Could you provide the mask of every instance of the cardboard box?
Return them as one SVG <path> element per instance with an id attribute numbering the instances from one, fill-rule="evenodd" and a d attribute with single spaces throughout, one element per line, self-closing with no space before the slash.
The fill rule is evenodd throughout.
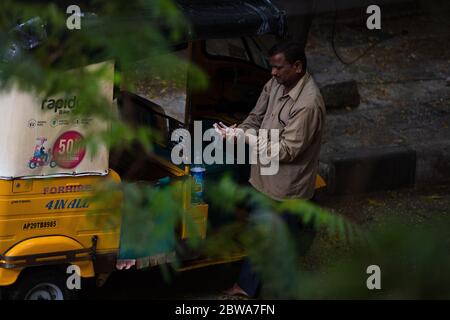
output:
<path id="1" fill-rule="evenodd" d="M 0 179 L 29 178 L 71 175 L 104 175 L 108 173 L 108 150 L 105 145 L 99 145 L 95 155 L 87 148 L 80 143 L 89 134 L 93 134 L 109 129 L 110 124 L 106 121 L 92 116 L 74 116 L 73 112 L 76 108 L 80 99 L 77 95 L 68 93 L 52 97 L 40 97 L 27 92 L 20 91 L 17 87 L 13 87 L 8 91 L 0 92 L 0 104 L 2 113 L 0 119 Z M 114 65 L 110 61 L 86 67 L 89 71 L 102 67 L 107 68 L 108 80 L 101 84 L 101 92 L 112 105 Z M 67 76 L 72 76 L 69 71 Z"/>

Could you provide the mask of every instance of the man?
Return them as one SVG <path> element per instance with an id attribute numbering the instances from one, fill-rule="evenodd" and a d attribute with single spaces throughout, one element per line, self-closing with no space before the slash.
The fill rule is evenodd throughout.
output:
<path id="1" fill-rule="evenodd" d="M 323 99 L 317 86 L 310 74 L 306 70 L 307 64 L 306 57 L 301 44 L 294 42 L 286 42 L 274 46 L 269 52 L 272 77 L 264 87 L 255 107 L 244 121 L 236 129 L 221 132 L 223 136 L 241 134 L 248 129 L 253 129 L 257 131 L 261 129 L 278 129 L 280 134 L 277 144 L 278 149 L 279 169 L 275 175 L 261 175 L 261 164 L 255 164 L 251 166 L 250 184 L 258 191 L 276 201 L 282 201 L 289 198 L 310 200 L 314 197 L 315 180 L 318 170 L 319 155 L 325 119 L 325 109 Z M 247 259 L 243 264 L 238 283 L 225 292 L 230 295 L 244 295 L 252 297 L 256 296 L 261 282 L 258 274 L 252 271 L 250 263 Z M 282 216 L 292 233 L 300 233 L 305 231 L 305 227 L 293 214 L 285 213 Z M 265 145 L 270 150 L 271 143 L 266 138 L 245 133 L 246 140 L 250 145 L 257 146 Z"/>

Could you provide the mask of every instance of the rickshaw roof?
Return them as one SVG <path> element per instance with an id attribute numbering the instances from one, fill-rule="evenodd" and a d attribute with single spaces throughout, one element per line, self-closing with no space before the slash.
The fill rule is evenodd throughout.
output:
<path id="1" fill-rule="evenodd" d="M 245 1 L 227 0 L 176 0 L 177 3 L 188 20 L 191 24 L 190 37 L 192 39 L 227 38 L 246 36 L 270 34 L 282 37 L 285 33 L 286 29 L 286 17 L 285 12 L 280 10 L 270 0 L 249 0 Z"/>
<path id="2" fill-rule="evenodd" d="M 276 7 L 271 1 L 267 0 L 174 0 L 190 26 L 184 37 L 178 40 L 178 43 L 187 41 L 208 39 L 231 38 L 269 34 L 284 37 L 286 30 L 286 17 L 285 12 Z M 140 29 L 148 19 L 154 19 L 152 6 L 136 9 L 129 7 L 126 13 L 122 16 L 109 17 L 104 15 L 95 7 L 86 2 L 82 19 L 86 19 L 83 30 L 90 32 L 102 31 L 103 28 L 108 28 L 108 24 L 118 21 Z M 20 41 L 20 47 L 27 49 L 32 49 L 46 40 L 46 25 L 38 16 L 29 20 L 17 25 L 12 29 Z M 168 26 L 164 21 L 160 24 L 163 34 Z M 63 1 L 57 5 L 61 6 L 66 2 Z M 31 34 L 29 30 L 34 30 Z M 67 36 L 71 33 L 67 31 Z"/>

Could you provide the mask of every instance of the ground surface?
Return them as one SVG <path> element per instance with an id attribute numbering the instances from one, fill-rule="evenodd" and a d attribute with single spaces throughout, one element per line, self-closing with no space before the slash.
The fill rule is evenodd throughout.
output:
<path id="1" fill-rule="evenodd" d="M 320 87 L 351 80 L 355 80 L 362 100 L 357 108 L 343 108 L 339 110 L 328 110 L 326 128 L 321 154 L 321 158 L 343 151 L 349 152 L 356 148 L 381 148 L 391 146 L 407 146 L 418 152 L 417 180 L 423 181 L 440 178 L 431 174 L 432 166 L 445 166 L 439 159 L 431 160 L 427 155 L 433 153 L 438 153 L 449 162 L 447 152 L 441 151 L 450 145 L 450 87 L 447 80 L 450 76 L 450 10 L 449 6 L 428 5 L 423 1 L 402 4 L 399 8 L 381 7 L 382 19 L 381 30 L 367 30 L 365 22 L 368 15 L 360 9 L 339 13 L 335 21 L 333 14 L 321 15 L 314 20 L 307 45 L 307 52 L 310 70 Z M 332 47 L 333 27 L 335 48 L 341 59 L 351 64 L 344 64 L 337 57 Z"/>
<path id="2" fill-rule="evenodd" d="M 174 275 L 169 283 L 164 281 L 161 271 L 157 268 L 146 271 L 123 271 L 114 273 L 103 287 L 89 290 L 86 294 L 86 299 L 223 299 L 224 297 L 221 292 L 234 282 L 239 272 L 239 263 L 224 265 L 189 271 Z M 319 198 L 319 203 L 324 207 L 332 211 L 343 215 L 353 221 L 364 229 L 370 226 L 385 224 L 388 218 L 397 217 L 407 224 L 417 225 L 427 221 L 450 216 L 450 185 L 445 185 L 416 189 L 406 189 L 355 196 L 325 197 Z M 307 270 L 320 270 L 327 273 L 327 266 L 333 265 L 333 259 L 341 254 L 348 254 L 349 246 L 320 233 L 303 263 L 303 267 Z"/>

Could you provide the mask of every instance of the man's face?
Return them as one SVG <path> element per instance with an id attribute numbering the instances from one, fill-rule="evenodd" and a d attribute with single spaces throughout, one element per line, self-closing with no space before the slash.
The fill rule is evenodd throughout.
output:
<path id="1" fill-rule="evenodd" d="M 301 64 L 298 62 L 291 64 L 286 60 L 284 53 L 279 53 L 270 57 L 271 74 L 275 78 L 278 83 L 283 85 L 288 86 L 296 82 L 301 72 Z"/>

